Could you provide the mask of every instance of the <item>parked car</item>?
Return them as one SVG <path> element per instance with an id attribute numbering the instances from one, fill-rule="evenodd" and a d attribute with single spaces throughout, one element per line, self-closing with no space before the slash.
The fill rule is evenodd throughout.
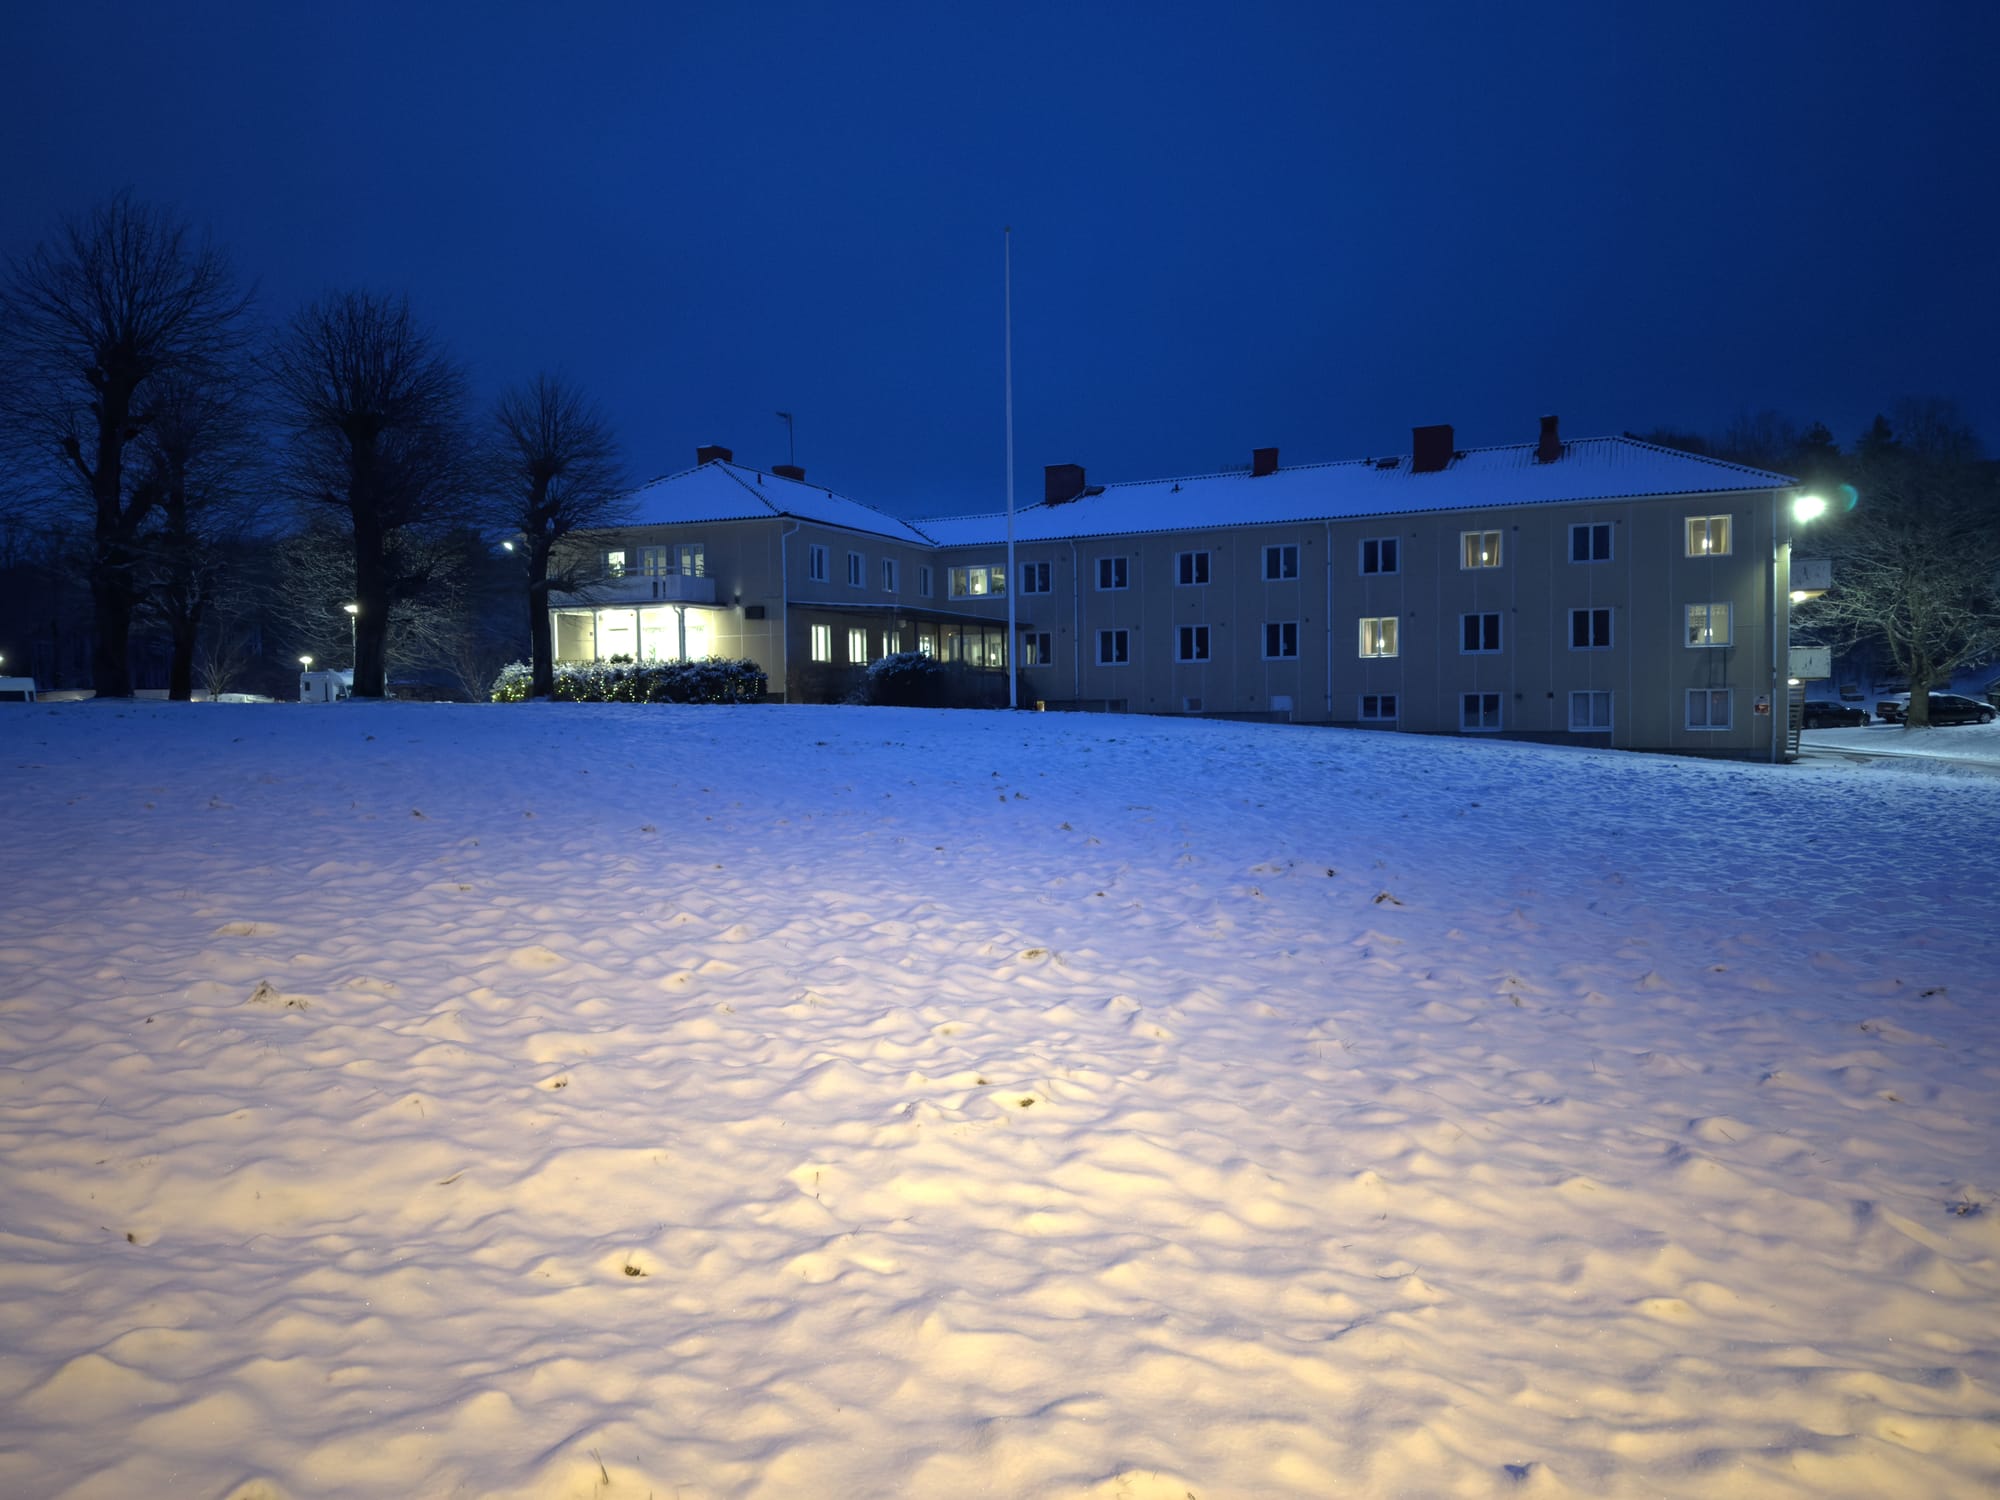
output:
<path id="1" fill-rule="evenodd" d="M 1976 699 L 1953 693 L 1933 693 L 1928 696 L 1929 723 L 1934 726 L 1993 723 L 2000 715 L 2000 709 Z M 1888 722 L 1906 722 L 1908 694 L 1898 698 L 1885 700 L 1876 705 L 1877 714 Z"/>
<path id="2" fill-rule="evenodd" d="M 1870 716 L 1866 708 L 1825 700 L 1806 700 L 1803 705 L 1802 723 L 1804 728 L 1813 729 L 1864 726 L 1870 723 Z"/>

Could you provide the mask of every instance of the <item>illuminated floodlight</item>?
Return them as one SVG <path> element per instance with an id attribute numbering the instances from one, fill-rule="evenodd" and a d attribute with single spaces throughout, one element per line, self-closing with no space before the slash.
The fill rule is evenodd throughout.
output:
<path id="1" fill-rule="evenodd" d="M 1828 506 L 1824 498 L 1817 495 L 1802 495 L 1795 499 L 1792 507 L 1794 518 L 1801 523 L 1813 521 L 1826 513 Z"/>
<path id="2" fill-rule="evenodd" d="M 312 665 L 313 657 L 308 654 L 303 654 L 298 659 L 303 669 L 309 671 Z"/>
<path id="3" fill-rule="evenodd" d="M 1789 598 L 1792 603 L 1798 603 L 1813 597 L 1812 592 L 1801 590 L 1794 590 L 1790 592 Z"/>

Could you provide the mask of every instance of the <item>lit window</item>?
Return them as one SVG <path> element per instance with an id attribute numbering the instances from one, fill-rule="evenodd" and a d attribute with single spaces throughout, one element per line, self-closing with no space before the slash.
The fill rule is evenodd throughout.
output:
<path id="1" fill-rule="evenodd" d="M 677 549 L 677 565 L 681 575 L 689 577 L 705 577 L 705 543 L 680 544 Z"/>
<path id="2" fill-rule="evenodd" d="M 1608 690 L 1572 691 L 1569 696 L 1569 729 L 1573 732 L 1605 731 L 1611 729 L 1611 694 Z"/>
<path id="3" fill-rule="evenodd" d="M 1021 569 L 1020 589 L 1023 594 L 1036 593 L 1045 594 L 1051 592 L 1051 565 L 1048 561 L 1024 564 Z"/>
<path id="4" fill-rule="evenodd" d="M 927 628 L 919 629 L 917 640 L 918 653 L 926 657 L 935 657 L 937 653 L 937 639 L 934 631 Z"/>
<path id="5" fill-rule="evenodd" d="M 1183 586 L 1205 585 L 1209 582 L 1210 570 L 1210 554 L 1206 551 L 1190 551 L 1177 554 L 1177 582 Z"/>
<path id="6" fill-rule="evenodd" d="M 1689 689 L 1686 694 L 1686 727 L 1691 730 L 1708 731 L 1725 731 L 1731 728 L 1732 706 L 1732 689 Z"/>
<path id="7" fill-rule="evenodd" d="M 1029 666 L 1049 666 L 1052 662 L 1052 637 L 1050 632 L 1032 632 L 1024 636 L 1023 664 Z"/>
<path id="8" fill-rule="evenodd" d="M 882 587 L 885 592 L 896 593 L 899 587 L 899 565 L 896 559 L 884 558 L 882 562 Z"/>
<path id="9" fill-rule="evenodd" d="M 640 572 L 646 577 L 659 577 L 667 575 L 670 571 L 668 560 L 669 552 L 666 547 L 645 547 L 640 550 Z"/>
<path id="10" fill-rule="evenodd" d="M 1731 643 L 1731 606 L 1727 603 L 1706 603 L 1686 605 L 1686 642 L 1689 647 L 1728 647 Z"/>
<path id="11" fill-rule="evenodd" d="M 1571 558 L 1572 563 L 1590 563 L 1608 561 L 1612 558 L 1612 523 L 1583 523 L 1570 526 Z"/>
<path id="12" fill-rule="evenodd" d="M 1501 729 L 1501 694 L 1496 692 L 1480 693 L 1476 692 L 1463 694 L 1461 709 L 1461 730 L 1467 732 L 1491 732 Z"/>
<path id="13" fill-rule="evenodd" d="M 884 641 L 884 655 L 890 655 L 900 654 L 902 650 L 900 630 L 885 630 Z"/>
<path id="14" fill-rule="evenodd" d="M 1396 574 L 1399 570 L 1398 539 L 1394 537 L 1363 539 L 1360 543 L 1360 572 L 1365 575 L 1374 574 Z"/>
<path id="15" fill-rule="evenodd" d="M 1397 717 L 1397 696 L 1393 694 L 1368 694 L 1360 696 L 1358 718 L 1364 722 L 1394 722 Z"/>
<path id="16" fill-rule="evenodd" d="M 1461 566 L 1465 569 L 1498 568 L 1501 564 L 1501 533 L 1497 531 L 1470 531 L 1461 533 L 1462 557 Z"/>
<path id="17" fill-rule="evenodd" d="M 1608 608 L 1587 608 L 1570 610 L 1571 650 L 1600 650 L 1612 647 L 1612 610 Z"/>
<path id="18" fill-rule="evenodd" d="M 1006 588 L 1004 568 L 995 566 L 968 566 L 949 569 L 949 587 L 951 598 L 970 598 L 1004 595 Z"/>
<path id="19" fill-rule="evenodd" d="M 810 627 L 811 659 L 815 662 L 832 662 L 832 626 L 824 624 L 815 624 Z"/>
<path id="20" fill-rule="evenodd" d="M 1496 612 L 1462 615 L 1462 653 L 1473 654 L 1498 652 L 1501 648 L 1501 615 Z"/>
<path id="21" fill-rule="evenodd" d="M 1264 659 L 1279 659 L 1296 658 L 1298 654 L 1298 622 L 1286 621 L 1282 622 L 1266 622 Z"/>
<path id="22" fill-rule="evenodd" d="M 626 569 L 626 552 L 622 550 L 613 550 L 605 552 L 605 572 L 609 578 L 618 578 L 624 576 Z"/>
<path id="23" fill-rule="evenodd" d="M 847 657 L 850 664 L 865 664 L 868 659 L 868 631 L 864 626 L 848 630 Z"/>
<path id="24" fill-rule="evenodd" d="M 1123 556 L 1097 558 L 1097 589 L 1102 590 L 1121 590 L 1127 588 L 1129 579 L 1128 558 Z"/>
<path id="25" fill-rule="evenodd" d="M 1205 625 L 1185 625 L 1178 628 L 1178 660 L 1182 662 L 1206 662 L 1210 655 L 1210 638 L 1209 627 Z"/>
<path id="26" fill-rule="evenodd" d="M 1270 545 L 1264 548 L 1264 577 L 1268 582 L 1295 579 L 1299 576 L 1299 550 L 1298 545 Z"/>
<path id="27" fill-rule="evenodd" d="M 847 581 L 850 586 L 858 588 L 865 586 L 865 559 L 863 554 L 850 551 L 847 555 Z"/>
<path id="28" fill-rule="evenodd" d="M 1098 642 L 1097 661 L 1101 665 L 1123 664 L 1129 661 L 1129 638 L 1128 631 L 1121 629 L 1109 630 L 1099 630 L 1097 638 Z"/>
<path id="29" fill-rule="evenodd" d="M 1359 622 L 1359 654 L 1363 657 L 1393 657 L 1397 655 L 1398 617 L 1362 617 Z"/>
<path id="30" fill-rule="evenodd" d="M 829 576 L 829 549 L 823 545 L 813 544 L 809 546 L 808 567 L 808 580 L 823 582 L 827 581 Z"/>
<path id="31" fill-rule="evenodd" d="M 1700 556 L 1727 555 L 1732 552 L 1732 528 L 1730 515 L 1691 517 L 1686 519 L 1686 554 L 1691 557 Z"/>

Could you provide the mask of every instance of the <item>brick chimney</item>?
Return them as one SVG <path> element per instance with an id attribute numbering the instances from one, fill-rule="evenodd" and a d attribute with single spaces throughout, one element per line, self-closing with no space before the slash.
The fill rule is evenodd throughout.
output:
<path id="1" fill-rule="evenodd" d="M 804 482 L 805 472 L 802 467 L 791 464 L 782 465 L 773 465 L 771 471 L 774 476 L 782 477 L 799 482 Z"/>
<path id="2" fill-rule="evenodd" d="M 1074 464 L 1045 465 L 1045 483 L 1044 504 L 1054 505 L 1073 501 L 1084 493 L 1086 488 L 1085 471 L 1083 466 Z"/>
<path id="3" fill-rule="evenodd" d="M 1253 449 L 1252 477 L 1262 477 L 1275 473 L 1279 466 L 1279 450 L 1275 447 Z"/>
<path id="4" fill-rule="evenodd" d="M 1411 468 L 1412 473 L 1443 472 L 1452 460 L 1454 450 L 1454 437 L 1452 425 L 1447 424 L 1413 427 L 1413 452 Z"/>
<path id="5" fill-rule="evenodd" d="M 1562 456 L 1563 446 L 1558 434 L 1558 417 L 1554 415 L 1545 415 L 1540 418 L 1540 433 L 1536 456 L 1537 462 L 1548 463 L 1556 461 Z"/>
<path id="6" fill-rule="evenodd" d="M 697 465 L 703 465 L 718 461 L 727 463 L 733 461 L 733 451 L 725 447 L 710 444 L 697 447 Z"/>

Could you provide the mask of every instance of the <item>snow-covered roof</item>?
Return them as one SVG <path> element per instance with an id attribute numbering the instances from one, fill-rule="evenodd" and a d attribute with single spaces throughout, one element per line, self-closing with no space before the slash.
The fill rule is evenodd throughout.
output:
<path id="1" fill-rule="evenodd" d="M 819 486 L 722 461 L 715 461 L 649 482 L 632 495 L 631 524 L 644 526 L 787 517 L 835 526 L 923 546 L 931 545 L 931 539 L 904 521 Z"/>
<path id="2" fill-rule="evenodd" d="M 1413 473 L 1409 455 L 1297 466 L 1254 478 L 1244 471 L 1150 481 L 1114 483 L 1070 502 L 1025 506 L 1014 515 L 1017 542 L 1443 511 L 1464 511 L 1523 505 L 1768 490 L 1794 486 L 1793 478 L 1620 436 L 1568 441 L 1555 462 L 1538 462 L 1535 443 L 1460 450 L 1441 472 Z M 993 514 L 922 519 L 914 524 L 941 546 L 988 545 L 1006 539 L 1006 516 Z"/>

